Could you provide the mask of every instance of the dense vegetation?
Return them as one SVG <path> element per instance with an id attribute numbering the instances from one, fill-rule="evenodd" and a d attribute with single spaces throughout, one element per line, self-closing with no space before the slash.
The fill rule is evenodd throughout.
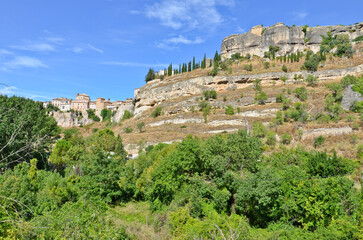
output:
<path id="1" fill-rule="evenodd" d="M 30 155 L 14 163 L 4 161 L 0 181 L 0 238 L 17 239 L 129 239 L 134 237 L 125 230 L 126 226 L 118 225 L 110 217 L 115 206 L 130 202 L 149 202 L 152 213 L 167 217 L 159 223 L 168 229 L 170 235 L 177 239 L 277 239 L 362 239 L 362 197 L 351 179 L 356 175 L 357 162 L 326 152 L 308 152 L 301 148 L 288 150 L 283 148 L 278 152 L 268 156 L 264 154 L 264 146 L 260 137 L 268 136 L 269 144 L 274 144 L 274 132 L 268 132 L 262 124 L 254 123 L 252 135 L 242 130 L 235 134 L 219 135 L 206 139 L 188 137 L 180 143 L 151 145 L 135 159 L 127 159 L 121 138 L 108 129 L 101 130 L 84 139 L 76 129 L 64 130 L 62 140 L 57 141 L 50 153 L 46 147 L 42 150 L 48 160 L 41 164 L 42 156 L 37 154 L 39 149 L 28 149 Z M 38 126 L 37 131 L 28 133 L 34 135 L 45 130 L 58 134 L 58 129 L 39 104 L 30 100 L 2 97 L 3 106 L 12 110 L 5 111 L 9 125 L 15 117 L 25 118 L 29 112 L 12 111 L 20 102 L 28 104 L 38 110 L 37 118 L 28 118 L 29 127 Z M 30 136 L 20 135 L 16 139 L 20 142 Z M 289 142 L 292 136 L 286 135 L 283 141 Z M 48 139 L 39 143 L 49 144 Z M 13 150 L 22 146 L 12 145 Z M 3 132 L 9 128 L 3 127 Z M 41 125 L 37 122 L 48 123 Z"/>

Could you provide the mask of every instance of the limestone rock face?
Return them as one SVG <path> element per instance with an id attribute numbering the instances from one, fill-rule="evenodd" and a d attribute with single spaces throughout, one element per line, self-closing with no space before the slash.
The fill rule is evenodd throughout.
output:
<path id="1" fill-rule="evenodd" d="M 342 100 L 341 105 L 344 110 L 349 110 L 351 106 L 352 106 L 355 101 L 363 101 L 363 97 L 360 93 L 353 91 L 352 86 L 348 86 L 343 92 L 343 96 Z"/>
<path id="2" fill-rule="evenodd" d="M 116 114 L 111 118 L 112 122 L 119 122 L 121 121 L 124 114 L 126 110 L 130 112 L 132 114 L 134 114 L 134 110 L 135 110 L 134 104 L 133 104 L 130 102 L 129 104 L 125 104 L 120 106 L 119 107 L 116 112 Z"/>
<path id="3" fill-rule="evenodd" d="M 75 112 L 54 112 L 54 111 L 50 113 L 50 116 L 53 116 L 57 122 L 57 125 L 63 127 L 71 127 L 85 125 L 89 124 L 93 122 L 93 120 L 88 118 L 88 115 L 85 111 L 82 115 L 82 117 L 78 116 L 77 116 Z"/>
<path id="4" fill-rule="evenodd" d="M 239 53 L 244 56 L 248 54 L 263 57 L 265 52 L 269 51 L 269 46 L 279 46 L 280 49 L 275 56 L 279 56 L 309 49 L 317 53 L 320 49 L 320 44 L 322 40 L 322 35 L 326 37 L 329 30 L 333 36 L 340 34 L 348 34 L 351 40 L 352 40 L 359 36 L 363 35 L 363 22 L 349 26 L 332 26 L 312 27 L 308 27 L 305 34 L 301 26 L 294 27 L 286 26 L 282 23 L 278 23 L 272 26 L 264 28 L 261 25 L 253 27 L 250 31 L 242 34 L 235 34 L 227 37 L 223 40 L 221 48 L 221 55 L 223 59 L 230 58 L 234 53 Z"/>
<path id="5" fill-rule="evenodd" d="M 319 71 L 312 73 L 306 71 L 292 72 L 293 73 L 276 72 L 256 74 L 248 74 L 232 76 L 214 76 L 198 77 L 176 82 L 169 82 L 161 84 L 163 82 L 149 83 L 140 88 L 135 90 L 135 94 L 134 98 L 135 102 L 135 117 L 139 116 L 148 109 L 163 102 L 168 101 L 175 106 L 175 109 L 180 108 L 183 112 L 189 104 L 187 102 L 183 101 L 180 106 L 170 100 L 181 97 L 199 94 L 206 90 L 224 91 L 232 87 L 236 89 L 241 89 L 253 84 L 254 79 L 261 79 L 263 84 L 270 81 L 270 82 L 279 80 L 282 76 L 286 76 L 288 82 L 293 81 L 295 74 L 301 75 L 305 78 L 310 74 L 318 77 L 320 81 L 351 75 L 361 74 L 363 71 L 363 65 L 357 65 L 359 66 L 343 69 L 327 70 Z M 246 105 L 253 103 L 253 99 L 250 99 L 250 103 L 246 103 Z M 230 104 L 221 102 L 220 105 Z M 214 105 L 219 106 L 216 101 Z"/>

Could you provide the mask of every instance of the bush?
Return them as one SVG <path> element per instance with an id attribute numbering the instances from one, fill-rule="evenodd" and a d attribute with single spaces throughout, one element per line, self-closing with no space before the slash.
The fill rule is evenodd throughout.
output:
<path id="1" fill-rule="evenodd" d="M 271 131 L 267 133 L 266 136 L 266 144 L 270 146 L 274 146 L 276 143 L 276 136 L 275 132 Z"/>
<path id="2" fill-rule="evenodd" d="M 348 115 L 347 118 L 347 122 L 353 122 L 355 120 L 355 116 L 351 115 Z"/>
<path id="3" fill-rule="evenodd" d="M 316 148 L 319 146 L 323 145 L 324 141 L 325 143 L 325 139 L 321 134 L 320 136 L 315 138 L 314 141 L 313 145 L 315 149 Z"/>
<path id="4" fill-rule="evenodd" d="M 231 105 L 227 105 L 227 107 L 225 109 L 225 114 L 228 115 L 234 115 L 234 110 L 232 106 Z"/>
<path id="5" fill-rule="evenodd" d="M 281 142 L 285 145 L 289 145 L 291 143 L 292 137 L 290 134 L 286 133 L 284 133 L 281 137 Z"/>
<path id="6" fill-rule="evenodd" d="M 357 42 L 362 42 L 363 40 L 363 36 L 359 36 L 357 37 L 352 41 Z"/>
<path id="7" fill-rule="evenodd" d="M 144 127 L 145 127 L 145 123 L 143 122 L 141 122 L 137 124 L 137 127 L 140 133 L 142 132 Z"/>
<path id="8" fill-rule="evenodd" d="M 235 53 L 231 55 L 231 59 L 233 60 L 237 60 L 241 58 L 241 57 L 240 53 Z"/>
<path id="9" fill-rule="evenodd" d="M 314 86 L 312 87 L 316 86 L 317 82 L 318 82 L 318 78 L 310 74 L 309 74 L 305 81 L 307 82 L 308 86 Z"/>
<path id="10" fill-rule="evenodd" d="M 268 98 L 265 92 L 261 91 L 259 92 L 257 92 L 255 97 L 255 101 L 256 100 L 258 104 L 263 105 L 264 105 L 266 101 Z"/>
<path id="11" fill-rule="evenodd" d="M 276 103 L 282 103 L 283 101 L 286 97 L 283 93 L 279 93 L 276 97 Z"/>
<path id="12" fill-rule="evenodd" d="M 245 64 L 244 66 L 243 64 L 243 69 L 247 71 L 252 71 L 253 69 L 253 68 L 252 64 L 247 65 L 249 64 Z"/>
<path id="13" fill-rule="evenodd" d="M 124 132 L 126 133 L 130 133 L 133 132 L 133 129 L 130 127 L 126 127 L 125 129 L 124 127 Z"/>
<path id="14" fill-rule="evenodd" d="M 309 71 L 317 71 L 319 63 L 320 63 L 321 59 L 319 55 L 314 54 L 314 55 L 309 58 L 307 57 L 304 63 L 303 68 L 307 69 Z"/>
<path id="15" fill-rule="evenodd" d="M 223 97 L 223 101 L 226 102 L 227 100 L 227 96 L 224 95 Z"/>
<path id="16" fill-rule="evenodd" d="M 354 112 L 361 113 L 363 113 L 363 101 L 357 102 L 356 100 L 352 105 L 350 109 Z"/>
<path id="17" fill-rule="evenodd" d="M 363 146 L 361 143 L 359 146 L 358 144 L 357 151 L 357 158 L 362 159 L 363 159 Z"/>
<path id="18" fill-rule="evenodd" d="M 300 99 L 302 101 L 306 101 L 307 99 L 308 93 L 306 88 L 304 87 L 301 87 L 297 88 L 293 91 L 295 96 L 296 97 Z"/>
<path id="19" fill-rule="evenodd" d="M 282 67 L 282 71 L 286 73 L 288 70 L 286 66 L 284 64 Z"/>
<path id="20" fill-rule="evenodd" d="M 209 90 L 211 91 L 205 90 L 207 91 L 203 91 L 203 93 L 205 100 L 211 99 L 209 98 L 215 99 L 217 98 L 217 94 L 215 90 Z"/>
<path id="21" fill-rule="evenodd" d="M 256 121 L 254 123 L 253 121 L 252 128 L 253 128 L 252 132 L 252 136 L 260 138 L 264 138 L 267 132 L 267 130 L 265 126 L 264 126 L 262 122 Z"/>
<path id="22" fill-rule="evenodd" d="M 155 118 L 159 116 L 161 116 L 162 112 L 162 108 L 163 107 L 159 106 L 157 107 L 156 107 L 154 111 L 151 113 L 151 117 Z"/>
<path id="23" fill-rule="evenodd" d="M 270 63 L 268 62 L 264 62 L 264 67 L 265 69 L 269 69 L 270 67 Z"/>
<path id="24" fill-rule="evenodd" d="M 286 76 L 281 76 L 280 79 L 281 80 L 285 83 L 283 84 L 286 84 L 287 78 Z"/>
<path id="25" fill-rule="evenodd" d="M 132 113 L 127 110 L 126 109 L 123 115 L 122 120 L 123 122 L 124 120 L 132 118 L 134 116 L 131 114 Z"/>

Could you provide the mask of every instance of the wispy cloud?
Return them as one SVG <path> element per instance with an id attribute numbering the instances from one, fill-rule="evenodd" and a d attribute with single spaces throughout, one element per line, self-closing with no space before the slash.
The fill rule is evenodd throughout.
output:
<path id="1" fill-rule="evenodd" d="M 52 43 L 56 44 L 60 44 L 59 45 L 63 43 L 65 40 L 64 38 L 60 37 L 48 37 L 43 40 L 45 40 Z"/>
<path id="2" fill-rule="evenodd" d="M 154 18 L 159 20 L 162 25 L 172 28 L 176 30 L 181 29 L 188 29 L 203 28 L 208 26 L 212 28 L 216 27 L 221 24 L 224 20 L 221 14 L 218 12 L 217 7 L 218 5 L 227 6 L 229 7 L 234 6 L 234 1 L 230 0 L 225 1 L 219 0 L 160 0 L 152 5 L 146 6 L 146 16 L 150 18 Z"/>
<path id="3" fill-rule="evenodd" d="M 168 64 L 160 63 L 153 64 L 143 63 L 131 62 L 127 62 L 109 61 L 105 61 L 107 62 L 102 62 L 102 64 L 107 65 L 121 66 L 134 67 L 153 67 L 151 68 L 161 67 L 163 68 L 168 66 Z"/>
<path id="4" fill-rule="evenodd" d="M 301 20 L 305 19 L 308 15 L 308 12 L 304 11 L 293 11 L 289 13 L 291 14 L 289 15 L 293 15 L 291 16 L 296 20 Z"/>
<path id="5" fill-rule="evenodd" d="M 81 47 L 79 46 L 73 47 L 72 50 L 73 52 L 79 54 L 84 52 L 88 50 L 96 51 L 97 52 L 103 54 L 104 52 L 104 51 L 98 48 L 97 48 L 90 44 L 88 44 L 86 45 Z"/>
<path id="6" fill-rule="evenodd" d="M 56 51 L 56 50 L 53 45 L 46 43 L 26 43 L 28 44 L 21 45 L 17 45 L 9 46 L 14 49 L 27 51 L 40 52 L 47 52 Z"/>
<path id="7" fill-rule="evenodd" d="M 199 37 L 196 37 L 194 40 L 190 39 L 187 38 L 181 35 L 178 35 L 180 36 L 169 38 L 170 39 L 165 39 L 161 42 L 156 45 L 159 49 L 160 48 L 167 50 L 173 50 L 179 47 L 176 46 L 180 44 L 190 45 L 203 43 L 205 40 Z"/>
<path id="8" fill-rule="evenodd" d="M 4 71 L 21 68 L 33 68 L 48 67 L 43 62 L 38 59 L 26 56 L 18 56 L 9 61 L 3 63 L 1 69 Z"/>
<path id="9" fill-rule="evenodd" d="M 13 53 L 5 49 L 0 49 L 0 56 L 5 55 L 13 55 Z"/>
<path id="10" fill-rule="evenodd" d="M 243 33 L 247 31 L 245 29 L 240 27 L 239 25 L 237 28 L 237 33 Z"/>
<path id="11" fill-rule="evenodd" d="M 14 86 L 9 86 L 5 84 L 0 83 L 0 94 L 3 95 L 12 95 L 14 94 L 14 90 L 17 88 Z"/>
<path id="12" fill-rule="evenodd" d="M 87 45 L 91 50 L 101 53 L 101 54 L 105 52 L 104 51 L 98 48 L 97 48 L 90 44 L 87 44 Z"/>

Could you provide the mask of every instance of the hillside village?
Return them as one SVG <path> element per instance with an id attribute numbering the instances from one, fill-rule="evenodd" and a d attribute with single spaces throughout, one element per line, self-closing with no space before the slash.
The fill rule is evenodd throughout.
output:
<path id="1" fill-rule="evenodd" d="M 19 204 L 15 211 L 26 211 L 26 221 L 5 225 L 8 230 L 3 236 L 48 237 L 91 239 L 102 239 L 112 235 L 114 239 L 345 239 L 363 240 L 363 26 L 363 22 L 345 26 L 290 26 L 280 23 L 267 27 L 259 25 L 242 34 L 234 34 L 223 39 L 221 49 L 212 59 L 205 56 L 201 63 L 193 60 L 176 68 L 171 63 L 167 70 L 154 71 L 151 67 L 145 78 L 146 85 L 134 90 L 134 98 L 112 102 L 100 97 L 94 101 L 85 93 L 76 95 L 75 99 L 57 98 L 42 104 L 27 100 L 44 115 L 34 128 L 37 138 L 41 121 L 54 138 L 52 142 L 47 131 L 43 137 L 47 140 L 43 146 L 38 143 L 27 145 L 26 151 L 34 147 L 34 154 L 29 156 L 30 165 L 27 161 L 16 166 L 18 160 L 10 158 L 9 164 L 15 164 L 14 171 L 3 168 L 6 172 L 0 182 L 0 192 L 9 196 L 9 201 L 23 195 L 23 186 L 27 186 L 27 202 L 35 211 L 29 210 L 16 202 L 6 209 Z M 8 221 L 10 215 L 0 209 L 0 216 Z M 9 124 L 16 122 L 10 117 L 5 117 Z M 15 99 L 14 106 L 23 107 Z M 20 225 L 22 231 L 13 230 Z"/>

